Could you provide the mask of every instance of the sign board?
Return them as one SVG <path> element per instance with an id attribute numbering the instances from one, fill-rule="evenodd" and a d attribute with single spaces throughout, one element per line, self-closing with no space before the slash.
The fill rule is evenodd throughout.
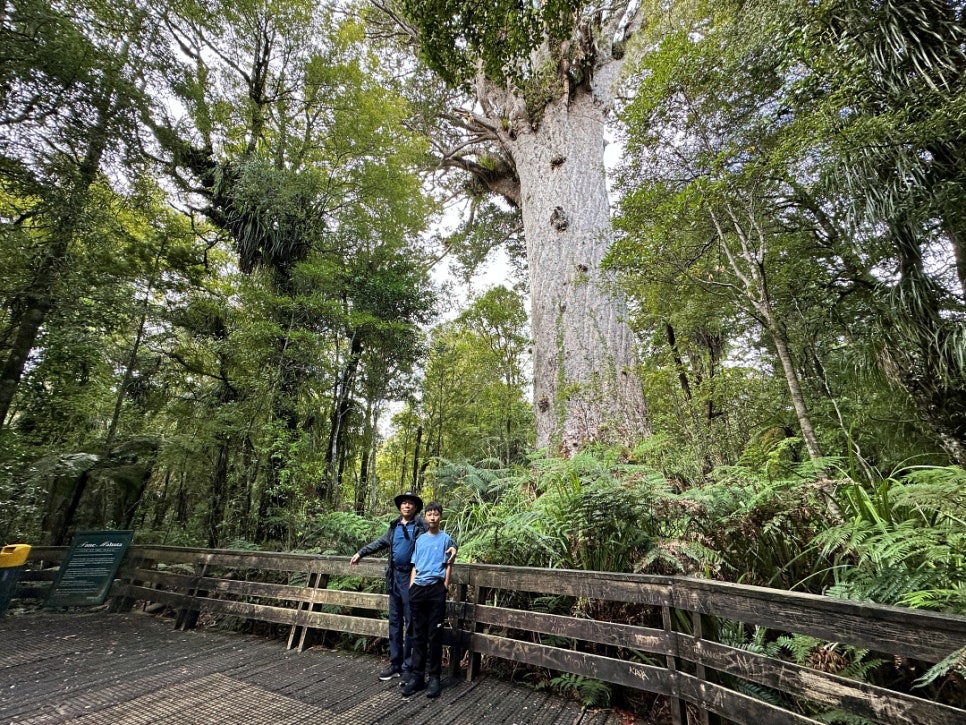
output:
<path id="1" fill-rule="evenodd" d="M 70 549 L 60 567 L 50 592 L 44 604 L 45 607 L 70 607 L 99 605 L 103 603 L 122 561 L 133 538 L 133 530 L 105 530 L 99 531 L 78 532 L 73 538 Z"/>

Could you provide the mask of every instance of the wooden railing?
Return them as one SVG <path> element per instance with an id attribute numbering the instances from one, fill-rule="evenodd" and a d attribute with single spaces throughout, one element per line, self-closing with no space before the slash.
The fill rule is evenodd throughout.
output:
<path id="1" fill-rule="evenodd" d="M 807 715 L 835 708 L 874 723 L 966 724 L 966 703 L 945 704 L 872 685 L 716 641 L 725 626 L 768 629 L 770 641 L 780 634 L 808 635 L 830 643 L 872 650 L 874 657 L 935 664 L 966 645 L 966 618 L 690 578 L 463 564 L 454 566 L 448 637 L 454 669 L 466 656 L 466 676 L 471 679 L 480 671 L 483 657 L 499 658 L 667 696 L 673 724 L 727 721 L 759 725 L 817 723 Z M 346 557 L 143 546 L 133 546 L 112 591 L 114 609 L 125 609 L 137 602 L 163 603 L 175 610 L 177 627 L 192 628 L 200 614 L 287 625 L 289 647 L 303 649 L 312 633 L 325 630 L 371 637 L 387 637 L 386 594 L 346 590 L 349 583 L 384 579 L 384 561 L 365 560 L 350 568 Z M 21 580 L 22 595 L 39 595 L 50 573 L 25 570 Z M 66 550 L 40 547 L 31 550 L 31 562 L 59 563 Z M 794 712 L 741 692 L 753 688 L 780 693 L 774 700 L 795 703 Z M 579 611 L 583 616 L 551 613 L 555 599 L 566 612 Z"/>

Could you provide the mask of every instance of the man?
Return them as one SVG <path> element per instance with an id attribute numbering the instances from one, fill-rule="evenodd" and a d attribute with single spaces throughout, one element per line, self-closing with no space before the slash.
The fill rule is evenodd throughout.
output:
<path id="1" fill-rule="evenodd" d="M 395 497 L 394 502 L 401 515 L 391 523 L 385 535 L 361 548 L 350 560 L 350 565 L 357 565 L 361 558 L 388 548 L 389 556 L 386 573 L 389 598 L 389 637 L 390 663 L 388 668 L 379 675 L 380 680 L 386 681 L 402 676 L 404 685 L 411 669 L 412 633 L 409 593 L 410 573 L 415 542 L 418 536 L 427 530 L 426 522 L 418 515 L 423 507 L 423 500 L 410 490 Z"/>
<path id="2" fill-rule="evenodd" d="M 443 506 L 433 501 L 426 508 L 424 516 L 428 529 L 415 544 L 411 577 L 410 600 L 413 622 L 411 674 L 402 691 L 403 696 L 408 697 L 423 689 L 427 689 L 427 698 L 437 698 L 441 692 L 442 629 L 445 618 L 447 592 L 450 576 L 450 567 L 455 556 L 456 544 L 440 527 Z M 428 689 L 424 679 L 424 674 L 429 678 Z"/>

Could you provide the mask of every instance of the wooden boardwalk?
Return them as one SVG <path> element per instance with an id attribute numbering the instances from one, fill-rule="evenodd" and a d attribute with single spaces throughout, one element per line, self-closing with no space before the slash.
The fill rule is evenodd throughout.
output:
<path id="1" fill-rule="evenodd" d="M 341 725 L 432 723 L 436 725 L 618 725 L 622 718 L 608 711 L 584 711 L 579 704 L 487 677 L 470 682 L 445 677 L 443 694 L 436 701 L 419 694 L 403 699 L 397 680 L 381 683 L 375 675 L 385 664 L 375 657 L 321 649 L 288 652 L 281 641 L 236 634 L 199 630 L 184 632 L 174 630 L 171 622 L 143 614 L 112 614 L 103 611 L 79 613 L 40 612 L 0 617 L 0 725 L 69 722 L 79 725 L 191 724 L 247 725 L 297 723 Z"/>

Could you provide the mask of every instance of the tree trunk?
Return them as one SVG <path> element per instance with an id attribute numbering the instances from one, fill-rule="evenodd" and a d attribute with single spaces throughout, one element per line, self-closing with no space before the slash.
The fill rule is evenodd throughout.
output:
<path id="1" fill-rule="evenodd" d="M 353 331 L 350 343 L 350 348 L 336 384 L 330 415 L 330 428 L 325 460 L 328 473 L 328 481 L 322 481 L 317 488 L 316 494 L 320 502 L 333 503 L 341 489 L 342 478 L 340 461 L 344 458 L 343 449 L 345 444 L 347 425 L 352 407 L 351 394 L 363 349 L 362 337 L 358 331 Z"/>
<path id="2" fill-rule="evenodd" d="M 163 238 L 155 255 L 151 273 L 145 293 L 139 304 L 141 312 L 135 337 L 115 399 L 115 405 L 107 433 L 105 437 L 104 452 L 106 456 L 114 445 L 114 440 L 120 420 L 124 400 L 130 385 L 137 362 L 146 327 L 149 307 L 150 298 L 153 293 L 157 278 L 160 271 L 161 259 L 165 246 Z"/>
<path id="3" fill-rule="evenodd" d="M 417 44 L 428 63 L 451 85 L 472 84 L 476 102 L 472 110 L 465 105 L 441 116 L 459 138 L 441 145 L 443 167 L 464 169 L 493 194 L 500 195 L 522 210 L 530 283 L 537 446 L 567 457 L 588 443 L 635 445 L 650 433 L 647 407 L 640 381 L 633 336 L 627 323 L 624 299 L 600 267 L 613 239 L 604 158 L 605 117 L 611 110 L 625 58 L 626 42 L 639 30 L 645 14 L 640 4 L 623 0 L 597 8 L 579 6 L 548 14 L 541 3 L 509 5 L 498 10 L 507 23 L 528 28 L 526 49 L 504 47 L 473 5 L 442 5 L 434 0 L 410 0 L 398 13 L 394 2 L 372 0 Z M 466 78 L 470 65 L 476 67 L 475 79 Z M 450 24 L 437 22 L 441 13 L 449 18 Z M 558 24 L 573 21 L 565 33 Z"/>
<path id="4" fill-rule="evenodd" d="M 414 448 L 412 470 L 412 484 L 409 489 L 417 493 L 419 489 L 418 478 L 420 467 L 421 445 L 423 433 L 423 428 L 421 425 L 417 427 Z"/>
<path id="5" fill-rule="evenodd" d="M 51 291 L 66 253 L 67 243 L 72 233 L 65 231 L 44 260 L 32 283 L 17 299 L 14 306 L 25 305 L 26 310 L 20 319 L 12 345 L 0 373 L 0 427 L 4 424 L 9 413 L 27 361 L 40 329 L 53 306 Z"/>
<path id="6" fill-rule="evenodd" d="M 770 320 L 769 332 L 781 364 L 804 442 L 808 451 L 810 459 L 814 461 L 822 456 L 821 449 L 808 412 L 797 371 L 794 366 L 791 353 L 784 335 L 777 327 L 775 322 Z"/>
<path id="7" fill-rule="evenodd" d="M 287 317 L 280 315 L 277 321 L 281 332 L 275 342 L 277 356 L 276 381 L 270 397 L 271 421 L 280 421 L 281 425 L 275 433 L 278 438 L 272 444 L 273 448 L 265 454 L 266 481 L 260 495 L 255 540 L 259 543 L 270 541 L 285 542 L 289 540 L 291 531 L 285 520 L 292 504 L 293 492 L 286 484 L 286 470 L 291 463 L 289 450 L 291 444 L 300 436 L 297 403 L 300 371 L 287 353 L 294 325 L 295 312 Z M 289 279 L 278 272 L 275 289 L 286 295 L 290 294 L 288 287 Z"/>
<path id="8" fill-rule="evenodd" d="M 720 240 L 719 247 L 738 282 L 733 285 L 771 338 L 782 366 L 790 396 L 802 436 L 811 460 L 821 459 L 821 450 L 807 408 L 801 386 L 798 372 L 795 368 L 784 327 L 775 313 L 775 309 L 769 290 L 764 261 L 770 238 L 755 215 L 754 204 L 748 202 L 744 207 L 749 211 L 743 225 L 739 209 L 726 203 L 723 216 L 712 210 L 710 215 Z"/>
<path id="9" fill-rule="evenodd" d="M 665 329 L 667 342 L 672 354 L 672 358 L 676 369 L 677 369 L 679 382 L 686 401 L 691 402 L 693 398 L 691 387 L 687 371 L 677 343 L 674 327 L 670 322 L 665 322 Z"/>
<path id="10" fill-rule="evenodd" d="M 373 417 L 373 407 L 371 401 L 367 401 L 367 406 L 361 448 L 359 476 L 355 488 L 353 504 L 353 509 L 358 515 L 364 516 L 366 508 L 365 504 L 369 488 L 370 454 L 374 436 Z"/>
<path id="11" fill-rule="evenodd" d="M 538 125 L 520 123 L 508 147 L 519 178 L 530 282 L 537 446 L 568 457 L 588 442 L 635 444 L 650 433 L 648 411 L 639 378 L 633 333 L 627 323 L 624 297 L 600 267 L 613 239 L 604 160 L 604 107 L 589 90 L 581 88 L 571 98 L 563 97 L 545 107 Z"/>
<path id="12" fill-rule="evenodd" d="M 161 528 L 167 513 L 168 507 L 168 491 L 172 473 L 169 467 L 165 473 L 160 495 L 155 504 L 152 522 L 152 529 L 157 530 Z"/>
<path id="13" fill-rule="evenodd" d="M 217 435 L 216 460 L 212 478 L 211 500 L 206 516 L 207 544 L 208 548 L 217 548 L 221 542 L 221 529 L 227 506 L 227 498 L 230 445 L 229 436 L 223 432 Z"/>

